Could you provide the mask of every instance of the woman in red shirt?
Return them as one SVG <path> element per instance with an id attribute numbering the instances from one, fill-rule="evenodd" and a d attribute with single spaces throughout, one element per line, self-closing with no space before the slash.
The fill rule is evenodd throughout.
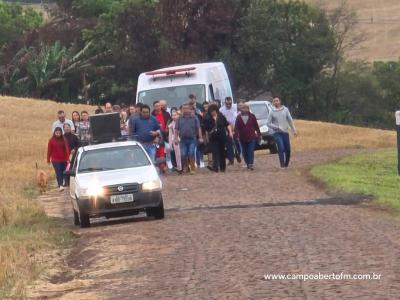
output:
<path id="1" fill-rule="evenodd" d="M 63 183 L 64 176 L 64 172 L 69 161 L 69 149 L 67 141 L 64 138 L 61 127 L 56 127 L 53 134 L 48 143 L 47 161 L 50 165 L 50 161 L 54 168 L 56 175 L 58 185 L 60 191 L 64 191 L 64 181 Z"/>
<path id="2" fill-rule="evenodd" d="M 164 143 L 169 141 L 168 140 L 168 129 L 167 125 L 169 121 L 170 117 L 169 113 L 166 111 L 162 109 L 160 101 L 155 101 L 153 104 L 154 111 L 153 109 L 152 115 L 156 118 L 160 125 L 160 129 L 162 136 L 163 140 L 163 144 L 158 147 L 156 151 L 156 158 L 161 158 L 165 159 L 166 156 Z M 160 163 L 159 166 L 161 173 L 165 173 L 167 167 L 165 163 Z"/>

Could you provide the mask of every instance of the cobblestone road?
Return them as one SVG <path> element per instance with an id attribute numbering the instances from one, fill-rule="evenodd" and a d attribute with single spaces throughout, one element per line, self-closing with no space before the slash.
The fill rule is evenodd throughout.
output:
<path id="1" fill-rule="evenodd" d="M 311 164 L 330 160 L 348 154 L 353 151 L 320 151 L 296 154 L 291 169 L 283 171 L 276 169 L 276 157 L 263 155 L 256 158 L 256 169 L 253 173 L 238 166 L 230 167 L 226 174 L 212 174 L 203 169 L 195 176 L 169 176 L 164 179 L 165 188 L 166 219 L 157 221 L 139 217 L 114 221 L 97 220 L 91 228 L 74 230 L 79 240 L 63 263 L 63 268 L 51 277 L 40 282 L 29 293 L 30 298 L 71 299 L 400 299 L 400 251 L 399 222 L 388 214 L 366 204 L 343 205 L 328 205 L 332 199 L 343 199 L 342 204 L 348 204 L 360 198 L 330 194 L 309 179 L 305 170 Z M 263 279 L 265 274 L 320 273 L 327 274 L 335 273 L 366 274 L 381 274 L 381 280 L 296 280 L 288 281 Z M 55 198 L 54 193 L 42 198 L 48 214 L 71 222 L 70 204 L 61 197 Z"/>

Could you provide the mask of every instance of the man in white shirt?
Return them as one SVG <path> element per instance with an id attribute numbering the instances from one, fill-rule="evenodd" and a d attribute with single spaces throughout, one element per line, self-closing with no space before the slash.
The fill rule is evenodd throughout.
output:
<path id="1" fill-rule="evenodd" d="M 237 105 L 238 104 L 234 104 L 231 97 L 226 97 L 224 106 L 220 108 L 220 113 L 222 113 L 233 128 L 235 127 L 236 118 L 238 114 Z M 241 152 L 240 149 L 240 145 L 238 145 L 238 143 L 234 137 L 233 139 L 227 136 L 227 145 L 226 143 L 227 151 L 227 157 L 229 161 L 228 165 L 233 165 L 235 156 L 236 156 L 237 160 L 240 164 L 241 160 L 240 155 Z"/>
<path id="2" fill-rule="evenodd" d="M 109 113 L 113 112 L 112 105 L 110 102 L 107 102 L 105 105 L 105 109 L 104 111 L 105 113 Z"/>
<path id="3" fill-rule="evenodd" d="M 58 120 L 55 121 L 52 126 L 52 135 L 55 129 L 55 128 L 60 127 L 64 134 L 64 128 L 63 130 L 64 123 L 66 123 L 70 125 L 72 131 L 76 130 L 75 129 L 74 125 L 72 121 L 73 120 L 70 120 L 65 118 L 65 113 L 63 110 L 59 110 L 57 114 L 58 116 Z"/>

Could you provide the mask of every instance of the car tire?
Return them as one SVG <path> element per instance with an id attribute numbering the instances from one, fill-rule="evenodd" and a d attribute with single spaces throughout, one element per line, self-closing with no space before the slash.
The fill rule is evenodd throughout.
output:
<path id="1" fill-rule="evenodd" d="M 76 226 L 80 225 L 79 216 L 78 212 L 74 209 L 73 209 L 74 225 Z"/>
<path id="2" fill-rule="evenodd" d="M 275 143 L 270 147 L 270 154 L 277 154 L 278 153 L 277 146 Z"/>
<path id="3" fill-rule="evenodd" d="M 147 208 L 146 211 L 146 215 L 149 217 L 153 217 L 156 219 L 163 219 L 164 217 L 164 211 L 163 200 L 162 197 L 160 203 L 157 207 Z"/>
<path id="4" fill-rule="evenodd" d="M 88 214 L 84 213 L 79 211 L 79 220 L 80 226 L 81 228 L 85 228 L 90 227 L 90 219 Z"/>

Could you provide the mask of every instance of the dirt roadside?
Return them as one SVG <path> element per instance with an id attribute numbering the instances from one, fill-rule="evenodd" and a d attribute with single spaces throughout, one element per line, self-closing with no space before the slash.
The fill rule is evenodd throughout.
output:
<path id="1" fill-rule="evenodd" d="M 201 169 L 196 176 L 168 176 L 164 178 L 165 190 L 166 219 L 157 221 L 139 217 L 111 221 L 97 219 L 90 229 L 73 229 L 78 238 L 76 245 L 66 257 L 59 256 L 60 270 L 49 270 L 49 274 L 28 291 L 28 297 L 34 299 L 286 299 L 397 299 L 400 294 L 400 224 L 389 215 L 362 205 L 351 205 L 352 200 L 361 200 L 327 192 L 322 186 L 314 183 L 304 172 L 310 165 L 329 161 L 356 152 L 356 150 L 337 150 L 333 151 L 316 151 L 295 154 L 291 170 L 278 170 L 275 156 L 257 156 L 255 171 L 251 172 L 237 165 L 230 167 L 225 174 L 215 174 Z M 327 274 L 335 273 L 366 274 L 381 274 L 381 280 L 265 280 L 264 274 L 320 273 Z M 54 192 L 41 198 L 48 214 L 65 222 L 72 222 L 71 207 L 67 199 Z M 331 200 L 343 199 L 348 201 L 336 202 Z"/>

